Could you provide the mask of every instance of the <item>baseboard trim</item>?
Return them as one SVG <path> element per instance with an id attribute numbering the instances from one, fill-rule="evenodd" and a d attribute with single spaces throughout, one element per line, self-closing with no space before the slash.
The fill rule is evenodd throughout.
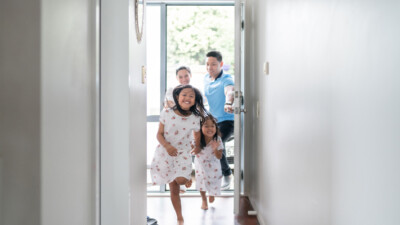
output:
<path id="1" fill-rule="evenodd" d="M 157 192 L 153 193 L 147 193 L 147 197 L 170 197 L 170 195 L 169 190 L 168 192 L 160 193 Z M 185 193 L 180 195 L 181 199 L 183 197 L 200 197 L 200 192 L 196 191 L 191 192 L 191 190 L 189 193 Z M 216 196 L 216 198 L 223 197 L 232 197 L 234 196 L 234 192 L 232 191 L 223 191 L 220 196 Z"/>
<path id="2" fill-rule="evenodd" d="M 263 219 L 260 215 L 261 211 L 259 210 L 257 205 L 255 203 L 252 197 L 248 195 L 247 194 L 248 200 L 249 198 L 250 203 L 253 208 L 257 213 L 257 215 L 256 216 L 258 221 L 260 225 L 266 225 L 266 224 Z"/>

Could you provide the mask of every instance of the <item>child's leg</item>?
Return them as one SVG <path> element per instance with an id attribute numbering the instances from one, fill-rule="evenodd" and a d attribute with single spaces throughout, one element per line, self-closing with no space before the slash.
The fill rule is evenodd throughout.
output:
<path id="1" fill-rule="evenodd" d="M 208 209 L 208 205 L 207 201 L 206 192 L 204 191 L 200 191 L 201 196 L 202 200 L 202 204 L 201 209 L 206 210 Z"/>
<path id="2" fill-rule="evenodd" d="M 209 196 L 209 202 L 212 203 L 214 202 L 215 198 L 214 196 Z"/>
<path id="3" fill-rule="evenodd" d="M 180 186 L 176 181 L 172 181 L 174 182 L 169 183 L 170 191 L 170 195 L 171 201 L 177 216 L 178 224 L 184 220 L 182 214 L 181 201 L 179 192 L 180 190 Z"/>
<path id="4" fill-rule="evenodd" d="M 175 179 L 175 183 L 176 182 L 180 185 L 185 185 L 187 189 L 188 188 L 191 187 L 192 183 L 192 181 L 190 178 L 189 180 L 183 177 L 178 177 Z"/>
<path id="5" fill-rule="evenodd" d="M 189 179 L 185 184 L 186 189 L 187 188 L 191 187 L 192 183 L 192 179 Z"/>

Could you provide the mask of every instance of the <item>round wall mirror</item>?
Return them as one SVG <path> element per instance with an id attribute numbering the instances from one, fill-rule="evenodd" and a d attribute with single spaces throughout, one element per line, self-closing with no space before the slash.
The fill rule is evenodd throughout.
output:
<path id="1" fill-rule="evenodd" d="M 138 43 L 140 43 L 142 39 L 144 22 L 144 16 L 145 0 L 134 0 L 135 2 L 135 19 L 136 35 Z"/>

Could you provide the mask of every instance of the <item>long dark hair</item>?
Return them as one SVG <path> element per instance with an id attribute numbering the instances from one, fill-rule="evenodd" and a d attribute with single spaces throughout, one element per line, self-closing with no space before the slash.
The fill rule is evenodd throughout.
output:
<path id="1" fill-rule="evenodd" d="M 199 90 L 191 85 L 187 84 L 188 85 L 179 85 L 173 89 L 173 97 L 175 104 L 176 105 L 171 108 L 174 110 L 178 110 L 182 115 L 186 116 L 190 115 L 190 112 L 197 116 L 200 116 L 202 119 L 207 113 L 203 103 L 203 98 Z M 188 110 L 183 110 L 180 106 L 178 102 L 178 97 L 182 90 L 187 88 L 191 88 L 194 91 L 195 95 L 195 104 Z"/>
<path id="2" fill-rule="evenodd" d="M 211 120 L 215 126 L 216 128 L 216 133 L 214 134 L 212 139 L 216 141 L 218 141 L 218 137 L 220 134 L 220 132 L 217 123 L 216 119 L 210 114 L 208 114 L 201 120 L 200 125 L 200 134 L 201 132 L 200 145 L 201 149 L 204 149 L 207 145 L 206 141 L 205 140 L 205 136 L 202 131 L 202 127 L 204 123 L 208 120 Z"/>

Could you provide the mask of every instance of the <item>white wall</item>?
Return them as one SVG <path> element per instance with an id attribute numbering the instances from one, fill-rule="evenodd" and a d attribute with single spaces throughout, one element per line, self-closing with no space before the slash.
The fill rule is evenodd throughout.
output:
<path id="1" fill-rule="evenodd" d="M 61 225 L 66 224 L 85 225 L 95 223 L 95 194 L 94 177 L 96 166 L 94 159 L 95 151 L 95 48 L 95 2 L 77 0 L 69 1 L 48 0 L 38 1 L 21 1 L 0 1 L 0 8 L 0 50 L 0 110 L 0 155 L 3 159 L 2 178 L 2 210 L 0 224 L 15 225 L 26 224 L 39 225 L 56 224 Z"/>
<path id="2" fill-rule="evenodd" d="M 41 1 L 0 1 L 0 8 L 0 82 L 0 156 L 1 160 L 0 183 L 0 224 L 14 225 L 25 224 L 68 224 L 81 225 L 96 224 L 99 218 L 96 209 L 98 182 L 96 176 L 98 172 L 97 155 L 98 98 L 97 93 L 98 78 L 96 14 L 99 1 L 91 0 L 86 1 L 76 0 L 70 1 L 45 0 Z M 102 153 L 102 224 L 145 224 L 146 213 L 146 163 L 145 132 L 145 84 L 140 84 L 140 67 L 145 64 L 145 55 L 144 44 L 137 45 L 133 32 L 133 1 L 103 1 L 102 30 L 102 65 L 101 69 L 102 107 Z M 137 170 L 129 171 L 137 166 Z"/>
<path id="3" fill-rule="evenodd" d="M 1 202 L 5 201 L 3 199 L 3 176 L 4 178 L 3 171 L 3 157 L 0 156 L 0 202 Z M 0 224 L 3 224 L 3 204 L 0 204 Z"/>
<path id="4" fill-rule="evenodd" d="M 95 1 L 89 0 L 85 1 L 77 0 L 68 1 L 54 0 L 41 0 L 41 127 L 41 172 L 42 218 L 41 224 L 45 225 L 56 224 L 79 224 L 83 225 L 95 223 L 95 207 L 94 209 L 96 183 L 93 178 L 96 170 L 95 153 L 95 127 L 95 117 L 96 53 Z"/>
<path id="5" fill-rule="evenodd" d="M 14 225 L 25 224 L 40 225 L 40 219 L 40 140 L 40 1 L 23 1 L 1 0 L 0 5 L 0 159 L 1 163 L 0 186 L 0 225 Z"/>
<path id="6" fill-rule="evenodd" d="M 332 42 L 330 58 L 332 65 L 342 65 L 331 69 L 335 78 L 332 83 L 332 104 L 333 114 L 332 141 L 333 171 L 332 216 L 334 224 L 361 224 L 365 225 L 380 224 L 391 225 L 400 224 L 400 168 L 399 160 L 400 156 L 400 69 L 399 65 L 400 57 L 400 37 L 399 20 L 400 1 L 353 1 L 346 3 L 338 3 L 341 9 L 335 12 L 334 16 L 337 21 L 332 27 Z"/>
<path id="7" fill-rule="evenodd" d="M 128 11 L 128 1 L 101 1 L 101 106 L 101 220 L 103 225 L 120 224 L 129 224 L 129 201 L 128 197 L 129 191 L 129 88 L 128 84 L 129 72 L 129 63 L 128 58 L 129 54 Z"/>
<path id="8" fill-rule="evenodd" d="M 358 0 L 342 1 L 338 0 L 306 1 L 249 0 L 246 25 L 249 30 L 247 47 L 251 52 L 247 62 L 247 71 L 249 82 L 254 84 L 247 97 L 255 103 L 259 100 L 261 116 L 253 121 L 254 127 L 250 158 L 254 163 L 249 165 L 248 173 L 257 174 L 251 178 L 255 183 L 249 187 L 250 198 L 259 211 L 262 224 L 281 225 L 366 224 L 380 224 L 391 225 L 400 224 L 400 193 L 400 165 L 396 162 L 400 157 L 400 121 L 398 116 L 400 112 L 400 69 L 397 65 L 400 60 L 400 33 L 398 26 L 400 5 L 397 1 Z M 263 61 L 270 61 L 270 75 L 266 76 L 262 72 Z M 255 115 L 255 104 L 248 112 Z"/>
<path id="9" fill-rule="evenodd" d="M 144 25 L 142 38 L 140 42 L 137 41 L 134 20 L 135 16 L 133 6 L 133 0 L 130 0 L 129 15 L 129 39 L 129 88 L 130 124 L 130 134 L 129 138 L 130 142 L 129 155 L 130 191 L 130 195 L 129 199 L 130 203 L 130 225 L 140 225 L 145 224 L 147 211 L 147 140 L 147 110 L 147 99 L 146 95 L 147 91 L 147 81 L 142 82 L 142 67 L 146 67 L 146 31 L 148 28 Z M 147 15 L 145 8 L 143 24 L 145 24 Z"/>
<path id="10" fill-rule="evenodd" d="M 146 131 L 146 105 L 146 85 L 141 83 L 141 65 L 145 65 L 145 43 L 137 44 L 135 33 L 133 7 L 133 1 L 111 0 L 102 0 L 101 5 L 101 220 L 103 225 L 126 224 L 146 224 Z"/>

